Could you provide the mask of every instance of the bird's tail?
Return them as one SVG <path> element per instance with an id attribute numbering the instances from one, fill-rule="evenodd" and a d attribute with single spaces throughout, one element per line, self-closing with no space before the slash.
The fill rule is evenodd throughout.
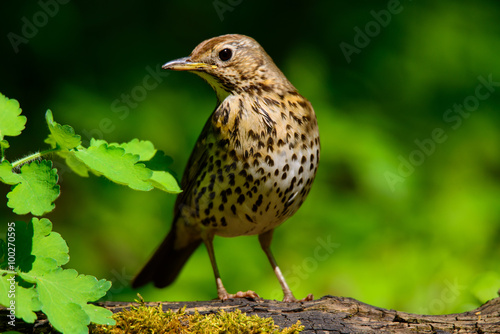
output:
<path id="1" fill-rule="evenodd" d="M 138 288 L 152 281 L 156 287 L 160 288 L 168 286 L 176 279 L 184 265 L 191 255 L 201 243 L 201 239 L 192 240 L 183 247 L 176 249 L 174 247 L 177 231 L 174 225 L 167 236 L 151 258 L 132 282 L 132 288 Z"/>

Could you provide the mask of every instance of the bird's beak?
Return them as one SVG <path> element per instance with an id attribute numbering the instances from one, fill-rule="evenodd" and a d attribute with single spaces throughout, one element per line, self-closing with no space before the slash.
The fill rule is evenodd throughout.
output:
<path id="1" fill-rule="evenodd" d="M 163 69 L 181 71 L 194 71 L 212 68 L 217 68 L 217 66 L 199 62 L 194 62 L 188 57 L 178 59 L 174 60 L 168 62 L 162 66 Z"/>

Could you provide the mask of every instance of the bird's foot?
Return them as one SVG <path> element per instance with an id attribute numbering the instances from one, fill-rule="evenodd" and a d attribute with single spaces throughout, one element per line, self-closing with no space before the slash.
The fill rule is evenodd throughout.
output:
<path id="1" fill-rule="evenodd" d="M 283 302 L 299 302 L 308 301 L 312 301 L 314 298 L 312 294 L 308 294 L 305 298 L 299 300 L 294 297 L 293 294 L 289 294 L 284 296 Z"/>
<path id="2" fill-rule="evenodd" d="M 250 298 L 255 299 L 260 298 L 258 294 L 253 291 L 249 290 L 245 292 L 240 291 L 235 294 L 229 294 L 223 285 L 221 280 L 220 277 L 217 277 L 216 280 L 218 296 L 219 300 L 223 301 L 228 299 L 237 298 Z"/>
<path id="3" fill-rule="evenodd" d="M 230 294 L 226 292 L 228 291 L 219 291 L 218 296 L 220 300 L 225 300 L 235 298 L 249 298 L 256 299 L 260 298 L 258 294 L 253 291 L 249 290 L 245 292 L 240 291 L 235 294 Z"/>

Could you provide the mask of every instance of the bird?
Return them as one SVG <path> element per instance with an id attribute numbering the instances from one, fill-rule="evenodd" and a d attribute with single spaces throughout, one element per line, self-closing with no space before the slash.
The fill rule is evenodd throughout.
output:
<path id="1" fill-rule="evenodd" d="M 216 91 L 217 104 L 202 130 L 188 161 L 180 185 L 183 190 L 176 199 L 171 229 L 157 250 L 132 282 L 132 288 L 138 288 L 152 281 L 157 288 L 168 286 L 174 281 L 193 252 L 203 243 L 206 247 L 215 278 L 218 298 L 223 301 L 232 298 L 261 298 L 256 292 L 250 290 L 229 294 L 222 283 L 215 257 L 213 242 L 214 236 L 229 237 L 257 235 L 262 249 L 266 255 L 282 288 L 285 302 L 293 302 L 314 300 L 311 293 L 301 300 L 296 299 L 289 287 L 270 249 L 274 229 L 293 215 L 306 199 L 315 177 L 320 159 L 320 142 L 317 119 L 312 104 L 297 91 L 257 41 L 245 35 L 227 34 L 202 41 L 188 57 L 169 61 L 161 67 L 166 70 L 193 72 L 203 79 Z"/>

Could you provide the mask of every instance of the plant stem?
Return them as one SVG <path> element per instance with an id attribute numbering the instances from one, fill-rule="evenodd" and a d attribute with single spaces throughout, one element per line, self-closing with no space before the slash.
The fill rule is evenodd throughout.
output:
<path id="1" fill-rule="evenodd" d="M 20 166 L 26 163 L 52 153 L 56 152 L 60 150 L 59 148 L 54 148 L 47 150 L 43 151 L 34 153 L 18 160 L 12 163 L 12 167 L 15 168 Z"/>

